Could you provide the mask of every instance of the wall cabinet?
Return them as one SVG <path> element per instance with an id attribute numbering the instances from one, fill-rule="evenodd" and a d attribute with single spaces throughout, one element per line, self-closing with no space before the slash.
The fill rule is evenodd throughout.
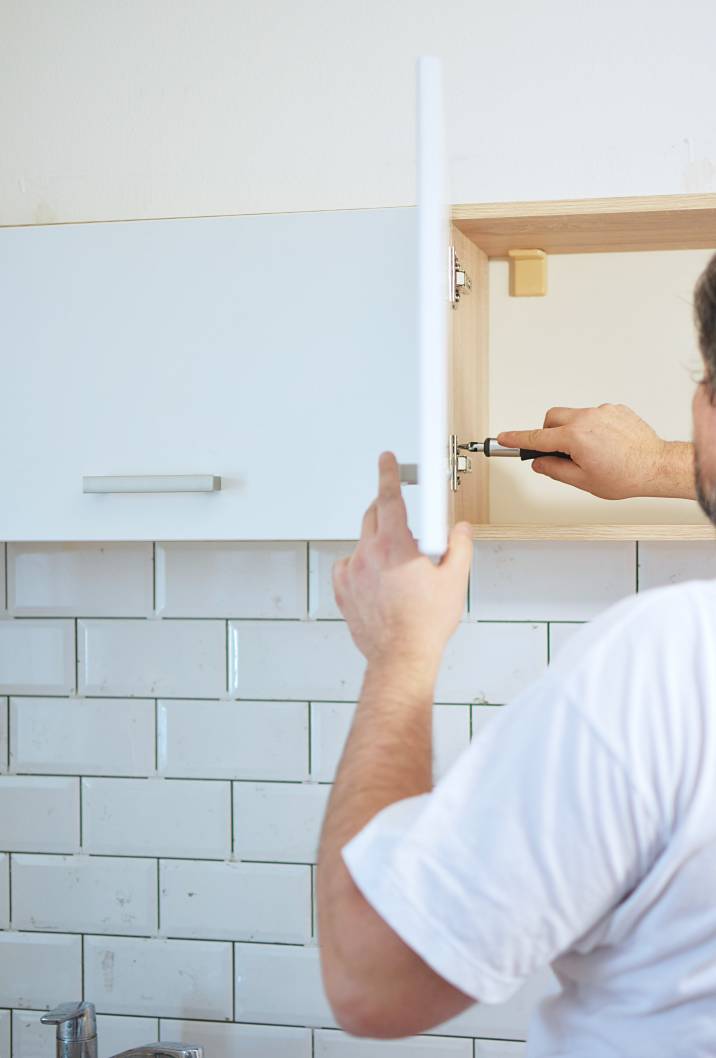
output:
<path id="1" fill-rule="evenodd" d="M 1 293 L 5 371 L 0 466 L 2 539 L 353 539 L 375 488 L 375 463 L 378 452 L 391 447 L 405 464 L 419 462 L 420 415 L 440 415 L 439 407 L 419 402 L 416 320 L 416 210 L 399 209 L 17 228 L 0 230 Z M 538 426 L 549 404 L 629 403 L 665 436 L 689 438 L 690 368 L 697 364 L 689 301 L 694 280 L 716 241 L 716 196 L 454 207 L 452 240 L 473 288 L 446 312 L 450 325 L 448 432 L 462 441 L 481 440 L 504 429 Z M 449 502 L 450 518 L 467 518 L 482 538 L 697 539 L 714 535 L 695 504 L 675 500 L 605 502 L 531 474 L 529 463 L 475 456 L 456 493 L 449 489 L 446 436 L 437 455 L 446 471 L 424 500 L 429 509 Z M 505 254 L 515 248 L 540 248 L 548 254 L 549 289 L 545 298 L 509 298 Z M 221 477 L 219 491 L 166 493 L 159 491 L 172 476 Z M 120 489 L 123 476 L 144 477 L 147 492 L 84 493 L 84 478 L 110 479 L 99 486 Z M 417 500 L 426 483 L 406 490 L 413 525 L 420 530 Z"/>
<path id="2" fill-rule="evenodd" d="M 377 454 L 392 447 L 404 462 L 417 461 L 417 378 L 415 356 L 415 209 L 380 210 L 8 228 L 0 230 L 0 309 L 4 350 L 2 440 L 0 447 L 0 540 L 257 539 L 354 538 L 363 512 L 375 492 Z M 162 493 L 172 476 L 221 477 L 219 491 Z M 105 478 L 104 488 L 122 488 L 127 476 L 143 478 L 146 493 L 84 493 L 84 478 Z"/>

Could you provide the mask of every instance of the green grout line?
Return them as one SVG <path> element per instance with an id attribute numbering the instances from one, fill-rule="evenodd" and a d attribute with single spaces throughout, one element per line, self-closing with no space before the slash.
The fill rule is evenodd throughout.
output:
<path id="1" fill-rule="evenodd" d="M 160 870 L 160 858 L 157 856 L 156 861 L 157 897 L 157 932 L 159 933 L 161 929 L 161 893 Z"/>
<path id="2" fill-rule="evenodd" d="M 310 617 L 311 603 L 310 578 L 310 573 L 311 551 L 310 542 L 307 540 L 305 545 L 306 551 L 306 594 L 305 617 L 307 621 Z"/>
<path id="3" fill-rule="evenodd" d="M 235 830 L 234 807 L 234 785 L 233 780 L 230 783 L 230 813 L 229 811 L 230 819 L 230 849 L 231 855 L 235 855 Z"/>
<path id="4" fill-rule="evenodd" d="M 639 591 L 639 541 L 635 541 L 635 592 L 638 593 Z"/>
<path id="5" fill-rule="evenodd" d="M 312 763 L 312 704 L 309 700 L 307 704 L 308 726 L 308 775 L 311 776 L 313 764 Z"/>

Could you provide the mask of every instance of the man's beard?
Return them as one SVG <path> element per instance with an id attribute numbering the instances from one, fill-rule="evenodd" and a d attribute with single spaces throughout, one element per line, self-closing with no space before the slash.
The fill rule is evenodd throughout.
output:
<path id="1" fill-rule="evenodd" d="M 712 486 L 707 489 L 704 483 L 699 458 L 698 450 L 695 450 L 695 479 L 697 499 L 700 506 L 703 511 L 712 523 L 716 524 L 716 487 Z"/>

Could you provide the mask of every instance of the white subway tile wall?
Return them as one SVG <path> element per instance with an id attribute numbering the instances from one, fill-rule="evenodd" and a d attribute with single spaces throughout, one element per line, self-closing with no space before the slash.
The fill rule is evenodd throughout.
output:
<path id="1" fill-rule="evenodd" d="M 100 1011 L 108 1013 L 224 1020 L 231 1020 L 233 1007 L 231 983 L 232 944 L 194 940 L 86 936 L 84 944 L 85 991 Z"/>
<path id="2" fill-rule="evenodd" d="M 8 543 L 8 612 L 17 616 L 37 616 L 132 617 L 147 616 L 152 613 L 152 545 L 148 543 Z"/>
<path id="3" fill-rule="evenodd" d="M 305 780 L 308 776 L 308 702 L 159 700 L 157 715 L 158 771 L 169 776 L 255 780 Z"/>
<path id="4" fill-rule="evenodd" d="M 12 907 L 14 928 L 22 930 L 84 932 L 141 935 L 156 933 L 158 911 L 157 882 L 157 863 L 152 859 L 79 855 L 75 856 L 14 854 L 12 858 Z"/>
<path id="5" fill-rule="evenodd" d="M 199 617 L 300 619 L 306 616 L 307 547 L 305 543 L 218 543 L 175 542 L 156 544 L 156 611 L 166 617 Z"/>
<path id="6" fill-rule="evenodd" d="M 53 773 L 145 776 L 154 769 L 155 702 L 151 699 L 51 698 L 11 697 L 10 702 L 10 771 L 18 773 Z"/>
<path id="7" fill-rule="evenodd" d="M 72 620 L 45 619 L 0 620 L 0 692 L 7 694 L 42 694 L 67 695 L 74 692 L 76 680 L 75 669 L 75 624 Z"/>
<path id="8" fill-rule="evenodd" d="M 551 542 L 539 541 L 513 543 L 481 541 L 475 545 L 470 586 L 472 617 L 479 620 L 587 620 L 635 590 L 635 544 L 627 542 L 592 542 L 585 547 L 581 541 L 564 541 L 557 549 Z"/>
<path id="9" fill-rule="evenodd" d="M 42 1009 L 83 995 L 98 1005 L 99 1058 L 158 1037 L 202 1043 L 213 1058 L 366 1058 L 391 1053 L 406 1058 L 515 1058 L 523 1055 L 528 1014 L 551 980 L 539 974 L 505 1005 L 474 1007 L 424 1036 L 398 1041 L 357 1040 L 338 1030 L 321 985 L 315 909 L 315 862 L 321 822 L 360 691 L 363 664 L 332 597 L 332 562 L 353 550 L 354 543 L 173 543 L 141 544 L 11 544 L 0 551 L 0 1008 L 0 1057 L 7 1055 L 12 1031 L 12 1058 L 52 1058 L 55 1032 L 38 1023 Z M 468 608 L 443 660 L 433 716 L 435 778 L 439 778 L 508 701 L 540 673 L 580 625 L 619 598 L 653 586 L 716 574 L 716 550 L 706 544 L 482 543 L 476 546 Z M 9 609 L 4 610 L 6 565 Z"/>
<path id="10" fill-rule="evenodd" d="M 152 855 L 220 858 L 229 855 L 231 838 L 231 803 L 229 783 L 196 780 L 109 778 L 83 778 L 82 783 L 83 815 L 83 848 L 86 852 L 107 854 Z"/>

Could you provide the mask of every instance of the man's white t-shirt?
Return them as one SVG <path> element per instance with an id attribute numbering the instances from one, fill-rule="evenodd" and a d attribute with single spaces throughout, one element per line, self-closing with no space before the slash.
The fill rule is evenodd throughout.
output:
<path id="1" fill-rule="evenodd" d="M 562 990 L 539 1005 L 529 1029 L 529 1058 L 697 1058 L 716 1055 L 716 582 L 694 581 L 625 599 L 575 634 L 542 678 L 501 711 L 430 793 L 397 802 L 383 810 L 343 848 L 343 857 L 356 883 L 376 911 L 438 974 L 478 1001 L 494 1004 L 508 999 L 532 972 L 551 964 Z"/>

